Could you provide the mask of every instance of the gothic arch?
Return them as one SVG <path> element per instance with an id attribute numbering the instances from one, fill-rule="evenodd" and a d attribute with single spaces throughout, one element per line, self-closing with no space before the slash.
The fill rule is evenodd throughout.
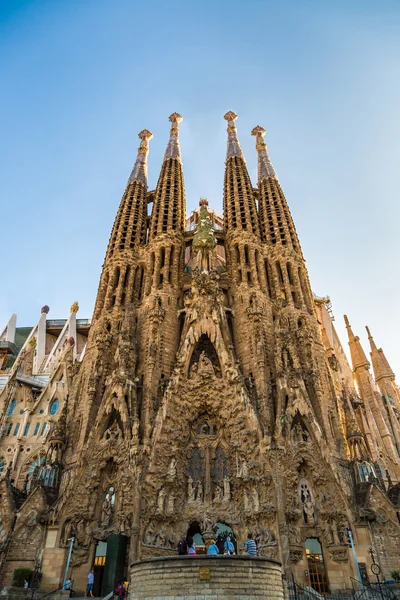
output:
<path id="1" fill-rule="evenodd" d="M 217 351 L 212 341 L 207 333 L 202 333 L 195 343 L 192 348 L 189 364 L 189 369 L 188 371 L 189 377 L 194 364 L 198 363 L 204 352 L 205 357 L 210 361 L 214 370 L 215 375 L 220 376 L 221 372 L 221 365 Z"/>

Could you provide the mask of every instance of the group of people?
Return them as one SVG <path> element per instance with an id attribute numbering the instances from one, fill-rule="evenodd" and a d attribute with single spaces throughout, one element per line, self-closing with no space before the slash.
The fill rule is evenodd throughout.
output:
<path id="1" fill-rule="evenodd" d="M 216 555 L 220 554 L 227 555 L 236 555 L 235 547 L 229 535 L 224 542 L 220 536 L 217 536 L 216 540 L 211 540 L 207 550 L 207 555 Z M 193 537 L 189 536 L 187 538 L 180 541 L 178 545 L 178 555 L 196 555 L 196 546 Z M 248 537 L 243 546 L 243 550 L 245 550 L 249 556 L 257 556 L 257 545 L 251 533 L 248 533 Z"/>

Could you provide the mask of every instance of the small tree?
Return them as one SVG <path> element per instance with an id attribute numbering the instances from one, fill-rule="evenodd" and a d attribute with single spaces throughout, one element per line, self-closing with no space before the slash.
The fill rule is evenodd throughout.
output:
<path id="1" fill-rule="evenodd" d="M 31 569 L 25 568 L 18 568 L 14 570 L 13 575 L 12 586 L 18 587 L 22 587 L 23 589 L 25 581 L 30 581 L 33 572 Z"/>
<path id="2" fill-rule="evenodd" d="M 394 582 L 400 582 L 400 571 L 398 570 L 394 570 L 390 572 L 391 577 L 396 581 Z"/>

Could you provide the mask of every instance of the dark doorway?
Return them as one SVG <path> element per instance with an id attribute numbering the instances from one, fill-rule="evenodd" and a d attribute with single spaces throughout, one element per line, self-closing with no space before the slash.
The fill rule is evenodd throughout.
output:
<path id="1" fill-rule="evenodd" d="M 115 589 L 117 581 L 124 581 L 126 578 L 125 568 L 128 537 L 120 534 L 112 535 L 107 538 L 107 547 L 105 564 L 101 590 L 101 596 L 106 596 Z"/>
<path id="2" fill-rule="evenodd" d="M 196 548 L 196 554 L 205 554 L 207 550 L 206 549 L 206 545 L 203 538 L 201 531 L 200 524 L 196 521 L 191 523 L 187 532 L 187 538 L 192 537 L 194 541 Z"/>

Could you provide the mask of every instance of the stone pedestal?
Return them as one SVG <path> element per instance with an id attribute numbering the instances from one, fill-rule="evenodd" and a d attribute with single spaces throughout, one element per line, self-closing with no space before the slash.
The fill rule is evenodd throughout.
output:
<path id="1" fill-rule="evenodd" d="M 206 600 L 249 600 L 253 599 L 284 600 L 284 595 L 281 566 L 279 562 L 270 560 L 260 557 L 211 555 L 197 556 L 179 556 L 149 559 L 135 562 L 131 565 L 130 577 L 129 600 L 159 600 L 163 599 L 174 600 L 192 600 L 197 597 Z"/>

